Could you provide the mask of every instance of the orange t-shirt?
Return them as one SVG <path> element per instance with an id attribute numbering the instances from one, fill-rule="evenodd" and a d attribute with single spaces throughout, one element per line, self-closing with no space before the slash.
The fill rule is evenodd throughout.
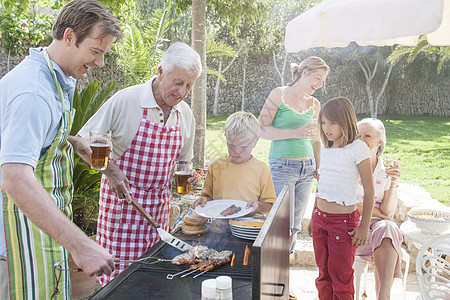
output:
<path id="1" fill-rule="evenodd" d="M 234 164 L 229 161 L 228 156 L 224 156 L 213 161 L 209 167 L 201 195 L 209 197 L 214 200 L 226 199 L 241 200 L 246 201 L 253 200 L 257 200 L 261 202 L 265 202 L 274 203 L 276 199 L 276 195 L 271 175 L 270 170 L 267 164 L 253 157 L 248 162 L 241 164 Z"/>

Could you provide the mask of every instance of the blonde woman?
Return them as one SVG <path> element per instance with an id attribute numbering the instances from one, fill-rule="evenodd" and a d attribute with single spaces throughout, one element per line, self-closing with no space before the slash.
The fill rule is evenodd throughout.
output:
<path id="1" fill-rule="evenodd" d="M 295 192 L 294 222 L 291 226 L 292 239 L 291 252 L 293 251 L 297 234 L 301 228 L 301 221 L 304 215 L 311 192 L 314 178 L 319 173 L 320 159 L 320 150 L 321 144 L 317 124 L 313 124 L 313 120 L 318 118 L 321 103 L 313 96 L 314 92 L 322 87 L 328 75 L 330 68 L 321 58 L 312 56 L 302 61 L 300 65 L 292 64 L 291 68 L 293 80 L 288 86 L 277 87 L 271 92 L 264 105 L 259 117 L 261 127 L 260 138 L 272 140 L 269 156 L 270 168 L 277 196 L 286 184 L 294 186 Z"/>

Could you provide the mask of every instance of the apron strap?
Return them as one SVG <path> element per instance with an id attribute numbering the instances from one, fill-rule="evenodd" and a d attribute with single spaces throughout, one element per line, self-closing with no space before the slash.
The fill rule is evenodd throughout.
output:
<path id="1" fill-rule="evenodd" d="M 63 112 L 65 112 L 65 105 L 62 94 L 62 90 L 61 86 L 58 81 L 56 75 L 52 66 L 52 63 L 50 59 L 47 51 L 47 47 L 44 47 L 42 53 L 44 57 L 45 58 L 51 73 L 56 86 L 57 87 L 58 95 L 63 107 Z"/>

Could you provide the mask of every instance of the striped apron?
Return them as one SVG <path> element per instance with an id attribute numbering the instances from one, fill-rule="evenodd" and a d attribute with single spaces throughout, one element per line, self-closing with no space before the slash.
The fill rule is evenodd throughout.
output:
<path id="1" fill-rule="evenodd" d="M 171 186 L 172 170 L 181 148 L 182 140 L 179 123 L 179 114 L 177 110 L 177 126 L 167 126 L 147 120 L 148 109 L 144 109 L 143 116 L 138 131 L 129 147 L 115 163 L 123 172 L 129 180 L 131 194 L 164 230 L 168 230 L 169 208 L 171 193 Z M 121 260 L 133 260 L 139 258 L 143 253 L 157 242 L 160 238 L 157 231 L 149 223 L 132 205 L 123 200 L 119 200 L 117 196 L 109 189 L 106 176 L 102 176 L 100 192 L 99 215 L 97 229 L 97 242 L 116 257 Z M 128 266 L 127 264 L 119 264 L 111 275 L 98 277 L 98 281 L 104 286 Z"/>
<path id="2" fill-rule="evenodd" d="M 54 264 L 62 260 L 67 260 L 67 251 L 59 244 L 33 224 L 18 208 L 10 198 L 3 191 L 4 203 L 3 209 L 8 257 L 9 283 L 11 299 L 49 299 L 56 287 L 56 281 L 53 268 Z M 59 98 L 62 103 L 63 111 L 60 128 L 54 141 L 44 155 L 39 160 L 35 172 L 35 176 L 58 206 L 68 217 L 72 218 L 71 202 L 73 190 L 72 182 L 73 156 L 72 146 L 67 140 L 71 127 L 74 111 L 66 111 L 62 95 L 62 89 L 56 77 L 46 50 L 44 49 L 44 54 L 58 91 Z M 59 287 L 60 294 L 54 299 L 70 299 L 70 282 L 68 272 L 62 272 Z M 67 261 L 60 264 L 63 269 L 68 269 Z"/>

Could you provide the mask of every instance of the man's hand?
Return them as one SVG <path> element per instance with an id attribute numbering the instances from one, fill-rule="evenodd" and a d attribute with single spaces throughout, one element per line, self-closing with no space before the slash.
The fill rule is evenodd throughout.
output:
<path id="1" fill-rule="evenodd" d="M 68 141 L 72 144 L 74 151 L 87 162 L 89 163 L 90 161 L 90 156 L 92 153 L 92 151 L 90 147 L 90 143 L 89 139 L 81 138 L 83 137 L 76 135 L 78 136 L 70 136 L 68 137 Z"/>
<path id="2" fill-rule="evenodd" d="M 109 162 L 107 168 L 103 173 L 107 176 L 108 180 L 108 184 L 111 191 L 117 195 L 119 199 L 126 199 L 130 204 L 130 187 L 128 179 L 119 167 L 112 162 Z"/>
<path id="3" fill-rule="evenodd" d="M 86 242 L 83 240 L 82 246 L 75 250 L 71 250 L 71 254 L 76 265 L 80 268 L 87 274 L 91 276 L 95 275 L 100 276 L 104 274 L 109 275 L 114 271 L 115 267 L 114 263 L 113 256 L 109 253 L 103 248 L 95 242 L 90 239 L 86 238 Z"/>

